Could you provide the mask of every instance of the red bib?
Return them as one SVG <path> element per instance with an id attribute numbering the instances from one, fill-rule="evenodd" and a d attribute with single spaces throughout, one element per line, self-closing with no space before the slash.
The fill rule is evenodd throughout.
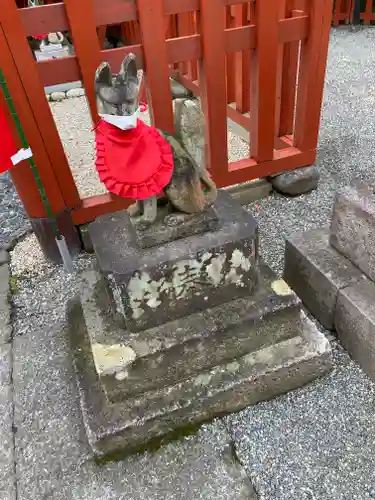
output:
<path id="1" fill-rule="evenodd" d="M 0 174 L 10 169 L 13 165 L 11 161 L 11 157 L 17 152 L 17 147 L 8 124 L 5 114 L 3 110 L 2 106 L 0 106 Z"/>
<path id="2" fill-rule="evenodd" d="M 123 130 L 102 120 L 101 119 L 95 129 L 96 135 L 95 139 L 96 147 L 96 166 L 100 179 L 109 191 L 121 197 L 143 200 L 159 194 L 170 181 L 173 171 L 173 154 L 169 144 L 154 127 L 150 127 L 138 119 L 136 129 Z"/>

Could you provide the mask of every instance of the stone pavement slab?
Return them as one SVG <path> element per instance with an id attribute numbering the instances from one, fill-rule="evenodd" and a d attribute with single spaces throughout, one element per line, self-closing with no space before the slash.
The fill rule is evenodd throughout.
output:
<path id="1" fill-rule="evenodd" d="M 0 344 L 7 342 L 9 342 L 11 335 L 11 310 L 9 302 L 9 270 L 8 265 L 0 265 Z"/>
<path id="2" fill-rule="evenodd" d="M 67 473 L 61 484 L 43 497 L 44 500 L 210 500 L 256 500 L 255 493 L 244 470 L 233 457 L 229 436 L 221 424 L 203 427 L 197 435 L 187 437 L 167 445 L 157 451 L 129 457 L 123 461 L 107 463 L 101 466 L 90 463 L 85 464 L 81 469 Z"/>
<path id="3" fill-rule="evenodd" d="M 152 453 L 132 456 L 118 462 L 109 462 L 98 465 L 93 461 L 83 428 L 66 332 L 63 323 L 14 337 L 15 424 L 16 428 L 16 466 L 18 490 L 18 500 L 122 500 L 161 499 L 248 500 L 253 498 L 251 487 L 246 475 L 232 457 L 229 437 L 222 425 L 214 424 L 208 426 L 197 434 L 172 443 Z"/>
<path id="4" fill-rule="evenodd" d="M 9 302 L 9 282 L 8 253 L 0 249 L 0 500 L 16 500 L 16 492 L 14 470 L 14 448 L 13 425 L 13 401 L 12 378 L 12 347 L 10 342 L 12 329 L 10 324 L 11 314 L 11 306 Z"/>
<path id="5" fill-rule="evenodd" d="M 91 454 L 81 420 L 81 415 L 77 398 L 74 375 L 68 349 L 66 332 L 60 324 L 32 331 L 22 336 L 15 336 L 13 351 L 14 362 L 13 371 L 14 395 L 14 423 L 16 430 L 15 440 L 16 448 L 16 467 L 19 498 L 36 499 L 70 468 L 85 461 Z"/>
<path id="6" fill-rule="evenodd" d="M 11 369 L 12 362 L 11 353 L 11 344 L 0 345 L 0 496 L 1 500 L 16 500 L 16 495 L 14 469 L 14 455 L 13 428 L 13 409 L 12 400 Z"/>

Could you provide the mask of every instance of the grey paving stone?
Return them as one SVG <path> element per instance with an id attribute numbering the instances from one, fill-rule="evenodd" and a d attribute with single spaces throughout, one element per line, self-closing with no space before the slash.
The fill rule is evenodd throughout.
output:
<path id="1" fill-rule="evenodd" d="M 9 270 L 8 265 L 2 265 L 0 268 L 0 344 L 2 343 L 9 342 L 11 335 L 11 326 L 10 322 L 11 316 L 11 307 L 9 301 L 9 295 L 10 291 L 9 286 Z"/>
<path id="2" fill-rule="evenodd" d="M 89 463 L 85 464 L 80 470 L 70 471 L 63 477 L 59 485 L 43 497 L 44 500 L 211 500 L 256 500 L 256 496 L 249 480 L 241 466 L 234 461 L 228 434 L 222 426 L 214 425 L 201 429 L 197 436 L 191 436 L 169 444 L 155 452 L 131 457 L 119 462 L 114 462 L 99 466 Z M 18 500 L 29 500 L 34 490 L 22 493 Z"/>
<path id="3" fill-rule="evenodd" d="M 293 234 L 286 241 L 284 278 L 299 297 L 307 308 L 325 328 L 332 330 L 334 326 L 334 316 L 337 298 L 339 290 L 364 280 L 367 278 L 347 259 L 336 251 L 329 243 L 329 228 L 315 229 L 305 232 Z"/>
<path id="4" fill-rule="evenodd" d="M 0 496 L 1 500 L 16 500 L 16 493 L 14 467 L 14 455 L 13 422 L 12 388 L 10 384 L 3 380 L 0 383 L 0 469 Z M 1 359 L 0 363 L 2 363 L 3 359 Z"/>
<path id="5" fill-rule="evenodd" d="M 6 344 L 0 345 L 0 387 L 11 385 L 12 356 L 12 348 L 10 343 Z"/>
<path id="6" fill-rule="evenodd" d="M 1 249 L 0 247 L 0 266 L 9 262 L 10 259 L 9 254 L 5 249 Z"/>
<path id="7" fill-rule="evenodd" d="M 91 456 L 82 424 L 74 379 L 65 331 L 61 325 L 49 326 L 43 329 L 36 329 L 14 339 L 14 362 L 13 371 L 14 393 L 14 414 L 17 472 L 18 483 L 20 488 L 34 487 L 36 492 L 46 488 L 71 467 L 81 463 Z M 39 496 L 31 496 L 23 498 L 35 499 Z"/>
<path id="8" fill-rule="evenodd" d="M 338 299 L 335 317 L 335 325 L 338 336 L 344 347 L 370 377 L 375 381 L 375 283 L 370 281 L 366 281 L 339 291 Z"/>
<path id="9" fill-rule="evenodd" d="M 12 363 L 11 344 L 4 344 L 0 346 L 0 496 L 1 500 L 15 500 L 16 496 L 14 466 L 14 450 L 13 427 L 13 407 L 11 377 Z"/>

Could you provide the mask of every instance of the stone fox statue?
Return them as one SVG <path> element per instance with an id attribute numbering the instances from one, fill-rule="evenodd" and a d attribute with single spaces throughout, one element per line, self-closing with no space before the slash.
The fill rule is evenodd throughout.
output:
<path id="1" fill-rule="evenodd" d="M 135 55 L 130 54 L 125 57 L 118 74 L 112 74 L 109 64 L 104 61 L 98 68 L 95 75 L 95 87 L 97 107 L 100 120 L 96 128 L 96 165 L 100 178 L 109 191 L 121 196 L 138 200 L 129 209 L 130 215 L 147 224 L 155 221 L 157 214 L 157 197 L 161 192 L 176 211 L 188 214 L 202 212 L 216 200 L 217 189 L 205 168 L 199 166 L 177 140 L 171 135 L 146 125 L 142 121 L 137 119 L 139 83 Z"/>

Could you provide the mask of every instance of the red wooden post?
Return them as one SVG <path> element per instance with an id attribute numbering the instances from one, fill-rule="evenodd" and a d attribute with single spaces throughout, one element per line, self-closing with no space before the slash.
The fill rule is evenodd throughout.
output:
<path id="1" fill-rule="evenodd" d="M 169 77 L 169 70 L 167 50 L 165 39 L 165 19 L 163 9 L 164 0 L 137 0 L 141 32 L 144 51 L 145 65 L 149 94 L 149 103 L 152 108 L 152 114 L 153 120 L 156 126 L 165 131 L 173 133 L 174 127 L 171 89 Z"/>
<path id="2" fill-rule="evenodd" d="M 13 83 L 8 81 L 19 114 L 27 136 L 33 148 L 37 148 L 38 159 L 37 163 L 43 183 L 51 191 L 48 195 L 50 202 L 57 207 L 65 206 L 71 208 L 80 205 L 80 198 L 61 143 L 45 93 L 40 81 L 37 67 L 30 51 L 21 20 L 20 14 L 13 0 L 3 0 L 0 12 L 0 23 L 4 31 L 5 38 L 2 42 L 9 46 L 3 50 L 12 53 L 12 61 L 7 64 L 2 64 L 6 79 L 12 79 Z M 51 9 L 50 5 L 38 8 Z M 43 145 L 37 146 L 41 140 Z M 63 204 L 58 202 L 63 198 Z M 14 75 L 19 75 L 19 79 Z"/>
<path id="3" fill-rule="evenodd" d="M 299 41 L 287 43 L 284 46 L 282 76 L 281 99 L 280 113 L 279 136 L 289 135 L 293 133 L 294 117 L 294 110 L 296 94 L 298 64 L 299 48 Z M 287 5 L 287 17 L 297 17 L 302 13 L 301 11 L 291 10 L 293 0 L 288 0 Z"/>
<path id="4" fill-rule="evenodd" d="M 192 60 L 189 64 L 189 76 L 192 82 L 197 81 L 198 77 L 198 65 L 197 60 Z M 191 33 L 193 34 L 197 34 L 198 32 L 198 25 L 197 16 L 196 12 L 191 12 L 190 15 L 191 29 Z"/>
<path id="5" fill-rule="evenodd" d="M 363 17 L 364 23 L 365 24 L 371 24 L 372 16 L 373 1 L 371 0 L 367 0 L 366 7 L 366 9 Z"/>
<path id="6" fill-rule="evenodd" d="M 301 47 L 300 67 L 298 83 L 294 138 L 294 143 L 295 147 L 303 151 L 316 148 L 319 128 L 326 62 L 329 40 L 332 9 L 332 0 L 314 0 L 311 5 L 310 10 L 310 27 L 308 39 L 303 41 Z"/>
<path id="7" fill-rule="evenodd" d="M 96 26 L 92 0 L 81 0 L 78 2 L 75 0 L 65 0 L 65 7 L 71 30 L 75 49 L 77 56 L 88 101 L 93 122 L 96 123 L 98 119 L 96 104 L 94 85 L 94 78 L 95 72 L 101 61 L 100 47 L 96 33 Z"/>
<path id="8" fill-rule="evenodd" d="M 251 76 L 250 69 L 251 50 L 244 50 L 236 54 L 236 110 L 244 114 L 250 110 L 250 80 Z M 243 4 L 241 5 L 235 5 L 236 26 L 245 26 L 249 24 L 248 18 L 249 4 Z M 250 21 L 252 20 L 250 14 Z"/>
<path id="9" fill-rule="evenodd" d="M 236 99 L 236 53 L 226 54 L 226 74 L 227 96 L 227 103 L 234 103 Z M 226 28 L 232 28 L 236 26 L 236 19 L 232 17 L 231 5 L 226 8 L 226 15 L 225 13 L 226 21 Z"/>
<path id="10" fill-rule="evenodd" d="M 228 154 L 227 147 L 227 115 L 226 110 L 227 104 L 225 70 L 225 49 L 224 32 L 225 24 L 224 9 L 222 3 L 215 0 L 202 0 L 199 21 L 202 39 L 202 58 L 199 64 L 199 83 L 201 91 L 201 98 L 205 121 L 205 161 L 215 180 L 219 184 L 225 182 L 227 175 Z"/>
<path id="11" fill-rule="evenodd" d="M 104 26 L 100 26 L 97 30 L 97 32 L 100 48 L 104 49 L 104 44 L 106 36 L 106 31 L 107 27 L 106 25 L 102 25 Z"/>
<path id="12" fill-rule="evenodd" d="M 190 13 L 182 13 L 177 15 L 177 31 L 176 36 L 183 37 L 181 36 L 186 36 L 191 34 L 190 15 Z M 180 71 L 182 75 L 186 75 L 188 72 L 188 64 L 186 63 L 180 63 L 179 66 Z"/>
<path id="13" fill-rule="evenodd" d="M 46 217 L 46 211 L 31 169 L 28 162 L 24 161 L 13 167 L 10 171 L 11 176 L 22 203 L 28 216 L 37 218 Z M 3 95 L 0 90 L 0 106 L 4 111 L 17 146 L 21 149 L 21 144 L 16 130 Z M 2 50 L 2 42 L 1 44 L 2 31 L 0 31 L 0 50 Z M 2 60 L 0 57 L 0 65 Z"/>
<path id="14" fill-rule="evenodd" d="M 280 119 L 281 111 L 282 88 L 283 78 L 283 71 L 284 49 L 284 44 L 279 43 L 277 51 L 278 51 L 277 58 L 277 71 L 276 90 L 275 113 L 275 142 L 279 136 Z M 286 15 L 286 0 L 279 0 L 277 5 L 278 11 L 278 19 L 285 19 Z M 275 143 L 274 144 L 275 149 Z"/>
<path id="15" fill-rule="evenodd" d="M 250 154 L 258 163 L 261 162 L 272 160 L 274 149 L 275 125 L 276 99 L 277 73 L 278 47 L 278 19 L 279 15 L 277 6 L 273 0 L 263 0 L 256 3 L 255 11 L 257 40 L 253 56 L 252 83 L 251 106 L 251 129 Z"/>

